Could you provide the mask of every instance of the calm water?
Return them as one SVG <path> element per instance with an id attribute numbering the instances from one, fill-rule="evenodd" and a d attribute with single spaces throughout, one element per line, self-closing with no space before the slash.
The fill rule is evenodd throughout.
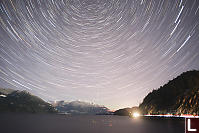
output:
<path id="1" fill-rule="evenodd" d="M 39 114 L 0 114 L 0 132 L 3 133 L 184 133 L 184 120 L 174 119 L 161 119 L 159 120 L 155 119 L 151 120 L 147 119 L 133 119 L 128 117 L 120 116 L 85 116 L 55 115 L 47 114 L 43 115 Z"/>

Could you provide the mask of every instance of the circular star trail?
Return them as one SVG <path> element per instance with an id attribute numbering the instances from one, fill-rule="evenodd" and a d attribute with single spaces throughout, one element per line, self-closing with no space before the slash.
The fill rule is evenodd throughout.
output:
<path id="1" fill-rule="evenodd" d="M 12 88 L 22 90 L 26 90 L 46 100 L 80 100 L 93 102 L 104 105 L 112 109 L 130 106 L 138 105 L 146 94 L 152 90 L 159 87 L 183 72 L 194 69 L 199 69 L 199 0 L 0 0 L 0 86 L 6 88 Z"/>

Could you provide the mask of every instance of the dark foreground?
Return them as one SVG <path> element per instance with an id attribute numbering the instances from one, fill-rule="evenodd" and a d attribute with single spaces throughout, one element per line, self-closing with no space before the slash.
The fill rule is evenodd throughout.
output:
<path id="1" fill-rule="evenodd" d="M 120 116 L 112 116 L 108 115 L 104 116 L 77 116 L 65 115 L 45 114 L 0 114 L 0 132 L 3 133 L 184 133 L 184 119 L 178 119 L 174 118 L 170 119 L 149 119 L 141 118 L 133 119 L 128 117 Z"/>

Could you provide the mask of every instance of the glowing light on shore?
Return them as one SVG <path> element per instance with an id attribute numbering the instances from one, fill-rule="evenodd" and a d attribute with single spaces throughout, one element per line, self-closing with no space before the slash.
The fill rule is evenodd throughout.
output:
<path id="1" fill-rule="evenodd" d="M 140 116 L 141 115 L 137 112 L 135 112 L 131 115 L 135 118 L 136 118 Z"/>

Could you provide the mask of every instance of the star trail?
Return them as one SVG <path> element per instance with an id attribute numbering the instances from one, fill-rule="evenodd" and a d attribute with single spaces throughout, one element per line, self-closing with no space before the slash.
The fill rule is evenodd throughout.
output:
<path id="1" fill-rule="evenodd" d="M 199 0 L 0 0 L 0 87 L 26 90 L 46 100 L 64 100 L 68 101 L 77 100 L 87 101 L 105 105 L 111 109 L 115 109 L 128 106 L 131 107 L 139 104 L 146 95 L 151 91 L 166 83 L 183 72 L 199 68 Z"/>

